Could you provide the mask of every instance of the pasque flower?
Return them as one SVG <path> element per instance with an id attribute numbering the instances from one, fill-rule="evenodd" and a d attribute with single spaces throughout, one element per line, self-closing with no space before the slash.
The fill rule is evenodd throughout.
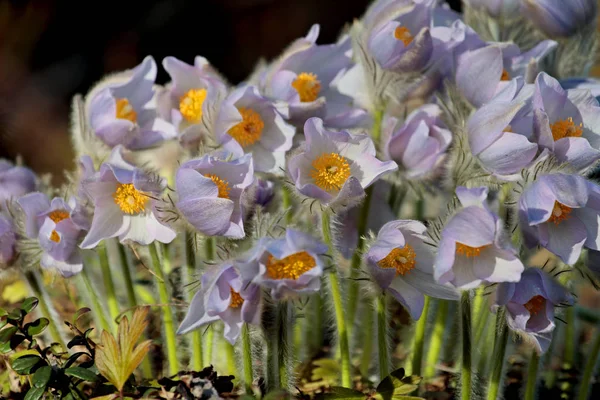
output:
<path id="1" fill-rule="evenodd" d="M 11 264 L 14 259 L 16 255 L 16 237 L 15 228 L 13 222 L 9 216 L 2 213 L 0 213 L 0 268 Z"/>
<path id="2" fill-rule="evenodd" d="M 274 63 L 263 75 L 260 86 L 262 91 L 267 97 L 287 103 L 289 107 L 289 120 L 297 126 L 302 126 L 309 117 L 318 117 L 323 119 L 327 127 L 343 129 L 353 127 L 363 126 L 370 123 L 371 119 L 366 111 L 352 106 L 352 98 L 340 93 L 335 85 L 337 81 L 352 65 L 352 61 L 349 55 L 349 41 L 347 37 L 338 43 L 326 45 L 319 45 L 315 43 L 319 33 L 319 25 L 314 25 L 306 37 L 297 41 L 284 54 L 281 59 Z"/>
<path id="3" fill-rule="evenodd" d="M 255 86 L 244 86 L 233 91 L 223 102 L 222 110 L 230 110 L 233 106 L 239 113 L 236 125 L 230 127 L 230 115 L 223 121 L 219 115 L 217 119 L 216 130 L 218 141 L 224 149 L 239 157 L 247 153 L 253 154 L 255 170 L 259 172 L 277 172 L 285 165 L 285 154 L 292 146 L 292 142 L 295 132 L 295 128 L 285 122 L 282 116 L 273 103 L 261 95 Z"/>
<path id="4" fill-rule="evenodd" d="M 89 123 L 95 134 L 106 144 L 111 148 L 120 145 L 133 150 L 145 149 L 157 145 L 167 139 L 175 137 L 176 133 L 174 127 L 167 121 L 159 117 L 156 107 L 154 84 L 157 72 L 157 67 L 153 57 L 147 56 L 140 65 L 125 74 L 123 79 L 118 79 L 114 82 L 110 80 L 106 85 L 101 84 L 98 90 L 92 92 L 88 107 Z"/>
<path id="5" fill-rule="evenodd" d="M 383 290 L 389 293 L 406 308 L 415 320 L 420 318 L 424 304 L 424 295 L 438 298 L 456 300 L 460 297 L 458 292 L 450 286 L 437 283 L 433 276 L 433 269 L 434 257 L 428 245 L 423 242 L 427 239 L 425 225 L 418 221 L 406 220 L 399 220 L 389 222 L 383 226 L 379 232 L 375 241 L 370 247 L 365 256 L 367 268 L 375 283 Z"/>
<path id="6" fill-rule="evenodd" d="M 535 26 L 550 37 L 567 37 L 572 35 L 583 28 L 594 20 L 597 14 L 597 2 L 594 0 L 571 0 L 567 1 L 559 0 L 522 0 L 523 6 L 523 11 Z"/>
<path id="7" fill-rule="evenodd" d="M 228 130 L 239 122 L 240 114 L 234 106 L 226 104 L 221 108 L 222 102 L 227 92 L 226 84 L 221 79 L 210 67 L 205 59 L 201 57 L 196 57 L 194 65 L 189 65 L 173 57 L 166 57 L 163 61 L 164 68 L 170 75 L 172 82 L 161 96 L 160 101 L 161 112 L 175 127 L 182 142 L 187 145 L 193 145 L 213 135 L 217 116 L 219 117 L 221 129 Z"/>
<path id="8" fill-rule="evenodd" d="M 441 119 L 441 110 L 437 105 L 427 104 L 413 111 L 403 122 L 393 117 L 384 118 L 383 129 L 384 135 L 389 137 L 384 150 L 386 157 L 396 162 L 405 177 L 410 180 L 418 179 L 430 174 L 434 171 L 436 166 L 440 162 L 452 140 L 452 134 L 445 126 Z"/>
<path id="9" fill-rule="evenodd" d="M 240 269 L 243 277 L 269 290 L 273 298 L 277 300 L 297 297 L 299 295 L 319 292 L 321 285 L 321 278 L 324 266 L 322 258 L 328 251 L 328 247 L 308 234 L 292 229 L 287 229 L 284 237 L 279 239 L 263 238 L 242 258 L 244 262 L 240 262 Z"/>
<path id="10" fill-rule="evenodd" d="M 578 170 L 584 170 L 600 159 L 600 123 L 597 117 L 600 113 L 598 102 L 589 91 L 578 89 L 565 91 L 556 79 L 544 73 L 540 73 L 536 80 L 533 98 L 535 137 L 540 146 L 555 154 L 559 161 L 566 162 Z"/>
<path id="11" fill-rule="evenodd" d="M 450 218 L 443 228 L 441 234 L 438 251 L 434 265 L 434 277 L 438 283 L 450 283 L 459 289 L 466 290 L 479 286 L 481 283 L 518 282 L 524 269 L 523 265 L 503 230 L 503 223 L 497 215 L 489 210 L 486 204 L 489 189 L 482 187 L 471 189 L 460 187 L 455 192 L 463 208 Z"/>
<path id="12" fill-rule="evenodd" d="M 220 266 L 204 273 L 201 279 L 201 287 L 192 300 L 188 311 L 177 332 L 179 334 L 184 334 L 207 324 L 220 320 L 224 323 L 225 328 L 224 333 L 225 338 L 233 345 L 239 337 L 243 323 L 248 323 L 257 325 L 260 323 L 261 307 L 260 288 L 256 285 L 243 280 L 238 270 L 236 262 L 227 262 Z"/>
<path id="13" fill-rule="evenodd" d="M 563 287 L 542 270 L 537 268 L 527 268 L 523 273 L 520 281 L 515 283 L 509 282 L 501 283 L 495 290 L 493 303 L 497 306 L 505 306 L 507 311 L 506 315 L 508 326 L 513 330 L 531 339 L 538 353 L 543 353 L 548 349 L 555 326 L 554 319 L 555 306 L 571 304 L 575 301 L 573 296 Z"/>
<path id="14" fill-rule="evenodd" d="M 157 176 L 147 173 L 129 163 L 123 159 L 121 145 L 113 149 L 109 158 L 94 175 L 82 181 L 82 189 L 93 204 L 94 212 L 90 229 L 80 246 L 84 248 L 94 248 L 101 240 L 118 236 L 122 242 L 129 240 L 142 245 L 148 245 L 156 240 L 163 243 L 169 243 L 176 237 L 175 232 L 157 219 L 155 207 L 161 194 L 166 186 L 165 181 Z"/>
<path id="15" fill-rule="evenodd" d="M 377 159 L 374 144 L 369 136 L 361 134 L 354 134 L 344 131 L 337 132 L 326 130 L 323 126 L 323 121 L 317 118 L 311 118 L 305 123 L 304 130 L 306 140 L 298 153 L 289 160 L 288 167 L 288 172 L 298 191 L 305 196 L 316 199 L 325 204 L 347 206 L 357 202 L 364 196 L 364 189 L 368 187 L 382 175 L 386 173 L 397 169 L 397 164 L 393 161 L 383 162 Z"/>
<path id="16" fill-rule="evenodd" d="M 243 223 L 243 209 L 242 198 L 247 188 L 254 182 L 253 167 L 253 159 L 251 154 L 247 154 L 237 159 L 226 160 L 229 155 L 223 153 L 209 155 L 183 163 L 176 173 L 176 186 L 178 195 L 177 208 L 185 219 L 196 229 L 203 234 L 211 236 L 223 236 L 233 238 L 243 238 L 245 235 Z"/>
<path id="17" fill-rule="evenodd" d="M 600 214 L 600 187 L 580 176 L 560 173 L 555 173 L 541 176 L 524 190 L 519 200 L 519 224 L 524 236 L 525 243 L 529 248 L 540 245 L 556 255 L 565 263 L 571 265 L 577 261 L 583 247 L 600 250 L 600 234 L 598 230 L 598 218 Z"/>
<path id="18" fill-rule="evenodd" d="M 6 160 L 0 158 L 0 208 L 2 208 L 7 200 L 17 198 L 36 189 L 36 176 L 30 169 L 21 166 L 17 166 Z"/>
<path id="19" fill-rule="evenodd" d="M 83 266 L 83 261 L 78 246 L 83 236 L 85 230 L 89 229 L 89 221 L 87 216 L 81 208 L 77 206 L 74 197 L 67 202 L 61 198 L 55 197 L 50 201 L 46 195 L 35 191 L 16 200 L 24 212 L 26 235 L 31 239 L 36 239 L 40 246 L 42 251 L 40 263 L 43 268 L 56 268 L 63 276 L 68 277 L 80 272 Z"/>

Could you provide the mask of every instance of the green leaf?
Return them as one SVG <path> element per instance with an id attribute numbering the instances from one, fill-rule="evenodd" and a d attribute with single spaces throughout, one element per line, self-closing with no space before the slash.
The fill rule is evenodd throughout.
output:
<path id="1" fill-rule="evenodd" d="M 33 336 L 41 334 L 46 328 L 49 325 L 50 321 L 46 318 L 40 318 L 38 319 L 25 325 L 24 328 L 28 335 Z"/>
<path id="2" fill-rule="evenodd" d="M 24 398 L 24 400 L 38 400 L 42 398 L 46 390 L 45 386 L 42 388 L 34 387 L 29 390 Z"/>
<path id="3" fill-rule="evenodd" d="M 19 323 L 23 320 L 24 316 L 23 310 L 19 309 L 13 309 L 7 316 L 7 321 L 14 325 L 19 325 Z"/>
<path id="4" fill-rule="evenodd" d="M 6 315 L 4 315 L 0 317 L 0 329 L 4 328 L 7 325 L 8 321 L 8 317 L 7 319 Z"/>
<path id="5" fill-rule="evenodd" d="M 34 310 L 37 306 L 39 304 L 39 300 L 35 297 L 31 297 L 24 300 L 21 306 L 21 309 L 27 314 Z"/>
<path id="6" fill-rule="evenodd" d="M 21 375 L 28 375 L 34 372 L 36 366 L 40 365 L 44 362 L 42 358 L 36 355 L 26 355 L 12 361 L 11 366 L 13 370 L 17 373 Z"/>
<path id="7" fill-rule="evenodd" d="M 70 367 L 72 368 L 68 368 L 64 371 L 66 375 L 78 378 L 84 380 L 84 381 L 93 382 L 97 381 L 98 379 L 97 375 L 95 374 L 91 371 L 87 369 L 79 367 Z"/>
<path id="8" fill-rule="evenodd" d="M 39 388 L 45 388 L 51 378 L 52 374 L 52 367 L 48 366 L 43 366 L 36 371 L 33 376 L 32 381 L 32 386 Z"/>
<path id="9" fill-rule="evenodd" d="M 329 386 L 338 383 L 340 371 L 339 363 L 335 360 L 329 359 L 320 359 L 313 361 L 313 365 L 315 365 L 315 367 L 312 371 L 311 381 L 317 381 L 322 380 L 324 386 Z"/>
<path id="10" fill-rule="evenodd" d="M 8 315 L 8 313 L 5 309 L 1 308 L 0 309 L 0 316 L 4 316 Z"/>
<path id="11" fill-rule="evenodd" d="M 357 399 L 365 399 L 368 397 L 364 393 L 351 389 L 342 387 L 338 387 L 334 386 L 335 387 L 331 387 L 331 393 L 317 395 L 315 400 L 338 399 L 346 400 Z"/>
<path id="12" fill-rule="evenodd" d="M 422 378 L 417 376 L 411 376 L 405 377 L 405 370 L 401 368 L 392 372 L 390 375 L 383 379 L 376 389 L 378 394 L 385 400 L 399 400 L 418 389 L 418 385 Z"/>
<path id="13" fill-rule="evenodd" d="M 0 343 L 4 343 L 9 341 L 12 337 L 18 330 L 18 327 L 14 326 L 9 326 L 11 327 L 6 328 L 1 331 L 0 332 Z"/>
<path id="14" fill-rule="evenodd" d="M 283 390 L 276 390 L 270 392 L 262 398 L 264 399 L 262 400 L 287 400 L 292 398 L 292 396 L 287 392 Z"/>
<path id="15" fill-rule="evenodd" d="M 72 321 L 73 325 L 76 325 L 79 318 L 88 313 L 91 312 L 91 309 L 87 307 L 83 307 L 83 308 L 78 309 L 75 313 Z"/>
<path id="16" fill-rule="evenodd" d="M 90 356 L 87 352 L 78 352 L 70 356 L 63 366 L 63 368 L 68 368 L 78 360 L 81 356 L 86 356 L 89 360 Z"/>

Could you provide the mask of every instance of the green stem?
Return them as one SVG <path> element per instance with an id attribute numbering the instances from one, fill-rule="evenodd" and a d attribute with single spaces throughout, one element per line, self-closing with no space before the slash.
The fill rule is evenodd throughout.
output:
<path id="1" fill-rule="evenodd" d="M 377 297 L 377 322 L 378 344 L 378 355 L 380 378 L 382 380 L 389 375 L 390 370 L 389 363 L 389 349 L 387 329 L 387 317 L 386 298 L 384 294 Z"/>
<path id="2" fill-rule="evenodd" d="M 163 321 L 165 333 L 165 343 L 170 375 L 176 375 L 179 370 L 177 355 L 176 333 L 174 323 L 174 316 L 170 305 L 171 299 L 166 282 L 166 278 L 163 271 L 157 248 L 158 243 L 153 243 L 149 247 L 152 263 L 152 270 L 156 277 L 156 283 L 159 294 L 159 300 L 162 306 Z"/>
<path id="3" fill-rule="evenodd" d="M 192 281 L 193 277 L 196 272 L 196 265 L 195 244 L 194 237 L 190 235 L 190 233 L 186 231 L 184 234 L 184 240 L 186 270 L 186 279 L 188 286 Z M 191 338 L 192 354 L 191 365 L 193 370 L 198 371 L 202 370 L 203 364 L 203 352 L 202 335 L 201 330 L 195 330 L 191 332 Z M 194 291 L 190 290 L 189 289 L 188 300 L 190 304 L 195 294 Z"/>
<path id="4" fill-rule="evenodd" d="M 120 243 L 117 243 L 121 264 L 122 269 L 122 273 L 127 291 L 129 307 L 133 308 L 137 306 L 137 301 L 135 293 L 134 284 L 132 273 L 126 252 L 125 246 Z"/>
<path id="5" fill-rule="evenodd" d="M 461 377 L 461 400 L 470 400 L 472 388 L 471 379 L 472 372 L 471 357 L 471 306 L 470 291 L 464 291 L 461 296 L 460 315 L 462 338 L 462 354 Z"/>
<path id="6" fill-rule="evenodd" d="M 566 309 L 566 316 L 565 337 L 565 346 L 564 363 L 569 365 L 569 367 L 573 367 L 575 362 L 575 351 L 576 335 L 575 328 L 576 330 L 575 318 L 575 311 L 572 306 Z"/>
<path id="7" fill-rule="evenodd" d="M 289 359 L 288 355 L 289 339 L 289 329 L 290 324 L 289 305 L 287 302 L 280 302 L 277 306 L 277 331 L 278 329 L 277 340 L 279 341 L 277 354 L 279 370 L 279 383 L 281 388 L 286 389 L 288 388 L 289 377 L 288 366 Z"/>
<path id="8" fill-rule="evenodd" d="M 221 336 L 222 346 L 222 350 L 223 348 L 226 358 L 227 370 L 226 368 L 227 374 L 237 376 L 237 372 L 235 356 L 235 349 L 233 345 L 226 340 L 224 336 Z"/>
<path id="9" fill-rule="evenodd" d="M 596 337 L 592 345 L 591 353 L 590 353 L 586 363 L 579 390 L 578 400 L 585 400 L 588 398 L 588 394 L 592 378 L 597 365 L 600 353 L 600 332 L 596 332 Z"/>
<path id="10" fill-rule="evenodd" d="M 252 350 L 251 345 L 250 330 L 248 324 L 245 323 L 242 328 L 242 353 L 244 376 L 244 381 L 247 394 L 252 394 L 253 392 L 252 388 L 253 380 Z"/>
<path id="11" fill-rule="evenodd" d="M 499 390 L 503 383 L 503 369 L 507 344 L 508 341 L 509 331 L 508 327 L 506 323 L 505 310 L 498 311 L 496 319 L 496 337 L 494 347 L 493 360 L 492 358 L 493 366 L 492 375 L 489 383 L 487 397 L 488 400 L 497 400 Z"/>
<path id="12" fill-rule="evenodd" d="M 434 327 L 426 357 L 425 377 L 433 377 L 435 374 L 436 368 L 440 355 L 445 332 L 446 332 L 446 324 L 449 307 L 449 302 L 445 300 L 439 300 L 435 318 Z"/>
<path id="13" fill-rule="evenodd" d="M 112 332 L 111 325 L 107 316 L 105 312 L 105 308 L 102 304 L 97 295 L 97 291 L 92 284 L 89 276 L 88 267 L 84 266 L 81 273 L 79 275 L 85 286 L 87 295 L 89 295 L 90 299 L 92 303 L 93 310 L 99 321 L 102 329 L 108 332 Z"/>
<path id="14" fill-rule="evenodd" d="M 425 202 L 423 196 L 420 194 L 418 194 L 418 197 L 415 204 L 415 219 L 421 221 L 425 221 Z"/>
<path id="15" fill-rule="evenodd" d="M 314 322 L 310 324 L 308 323 L 305 324 L 306 330 L 306 337 L 311 338 L 311 351 L 315 353 L 315 354 L 319 352 L 322 346 L 324 334 L 323 333 L 323 297 L 318 294 L 311 298 L 310 303 L 310 307 L 313 314 L 313 320 Z M 324 280 L 322 280 L 322 285 L 324 285 Z"/>
<path id="16" fill-rule="evenodd" d="M 532 353 L 528 368 L 526 388 L 525 389 L 525 395 L 524 400 L 535 400 L 536 388 L 538 370 L 539 362 L 539 357 L 535 349 Z"/>
<path id="17" fill-rule="evenodd" d="M 212 324 L 207 327 L 205 335 L 204 350 L 205 350 L 204 355 L 205 357 L 204 361 L 204 365 L 211 365 L 212 363 L 213 344 L 214 340 L 214 328 Z"/>
<path id="18" fill-rule="evenodd" d="M 351 380 L 350 361 L 348 335 L 346 324 L 346 317 L 344 313 L 342 297 L 340 285 L 335 267 L 332 266 L 328 275 L 331 287 L 331 293 L 334 305 L 338 338 L 339 348 L 341 359 L 342 386 L 347 388 L 351 387 Z M 333 244 L 331 234 L 330 215 L 326 212 L 322 212 L 322 231 L 325 244 L 329 247 L 330 255 L 333 251 Z"/>
<path id="19" fill-rule="evenodd" d="M 416 325 L 415 330 L 413 341 L 412 375 L 413 374 L 421 377 L 421 370 L 423 357 L 424 341 L 426 327 L 427 323 L 428 313 L 430 306 L 430 298 L 427 296 L 425 296 L 424 308 L 421 316 Z"/>
<path id="20" fill-rule="evenodd" d="M 33 270 L 31 271 L 25 272 L 26 279 L 34 295 L 39 301 L 38 305 L 42 315 L 50 321 L 48 328 L 53 342 L 60 344 L 65 351 L 67 350 L 66 343 L 60 329 L 63 325 L 59 320 L 58 316 L 52 304 L 50 296 L 47 293 L 43 284 L 43 280 L 38 271 Z"/>
<path id="21" fill-rule="evenodd" d="M 371 363 L 372 358 L 373 340 L 374 329 L 373 328 L 375 311 L 372 307 L 369 301 L 365 310 L 365 319 L 363 323 L 363 336 L 361 341 L 362 345 L 363 354 L 361 359 L 360 370 L 362 377 L 367 377 Z"/>
<path id="22" fill-rule="evenodd" d="M 107 302 L 111 319 L 111 326 L 120 314 L 118 301 L 116 296 L 116 292 L 113 279 L 109 261 L 107 251 L 105 245 L 101 245 L 97 247 L 97 252 L 99 259 L 103 277 L 104 285 L 106 292 L 107 298 Z"/>

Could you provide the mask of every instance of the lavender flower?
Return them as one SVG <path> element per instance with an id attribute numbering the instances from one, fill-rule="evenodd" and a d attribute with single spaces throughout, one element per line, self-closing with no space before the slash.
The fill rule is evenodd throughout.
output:
<path id="1" fill-rule="evenodd" d="M 99 90 L 92 93 L 88 108 L 89 121 L 92 129 L 99 138 L 111 148 L 120 145 L 133 150 L 145 149 L 159 144 L 165 140 L 175 137 L 176 133 L 174 127 L 158 115 L 154 102 L 155 93 L 153 88 L 157 71 L 156 63 L 151 56 L 145 58 L 141 64 L 127 73 L 127 78 L 122 82 L 101 85 Z"/>
<path id="2" fill-rule="evenodd" d="M 161 96 L 161 112 L 175 127 L 182 142 L 187 145 L 194 145 L 212 135 L 215 128 L 216 119 L 218 114 L 221 130 L 227 131 L 239 122 L 240 114 L 234 106 L 226 104 L 221 108 L 221 104 L 226 95 L 227 89 L 225 83 L 212 70 L 205 59 L 201 57 L 196 57 L 194 65 L 189 65 L 173 57 L 168 57 L 163 60 L 163 66 L 172 79 L 172 84 L 166 93 Z"/>
<path id="3" fill-rule="evenodd" d="M 243 281 L 235 263 L 227 262 L 217 268 L 207 272 L 202 277 L 202 287 L 193 298 L 188 311 L 177 332 L 179 334 L 183 334 L 199 328 L 200 326 L 220 320 L 224 323 L 225 328 L 224 333 L 225 338 L 233 345 L 239 337 L 243 323 L 259 325 L 261 312 L 260 290 L 257 285 Z"/>
<path id="4" fill-rule="evenodd" d="M 562 0 L 523 0 L 523 11 L 535 26 L 542 31 L 549 37 L 567 37 L 572 35 L 592 22 L 595 18 L 597 14 L 597 2 L 594 0 L 571 0 L 566 2 Z"/>
<path id="5" fill-rule="evenodd" d="M 298 41 L 265 73 L 261 82 L 261 90 L 267 97 L 285 102 L 289 105 L 289 120 L 297 126 L 302 126 L 309 117 L 321 117 L 327 126 L 342 129 L 368 125 L 372 121 L 366 111 L 352 106 L 352 98 L 340 93 L 335 85 L 337 81 L 353 64 L 348 54 L 349 43 L 347 38 L 339 43 L 328 45 L 315 45 L 319 32 L 319 25 L 314 25 L 306 37 Z"/>
<path id="6" fill-rule="evenodd" d="M 600 250 L 600 235 L 598 229 L 598 220 L 600 213 L 600 187 L 580 176 L 557 173 L 541 176 L 524 190 L 519 200 L 519 215 L 520 227 L 524 236 L 525 243 L 529 248 L 540 245 L 556 255 L 565 263 L 571 265 L 577 261 L 584 246 L 593 250 Z"/>
<path id="7" fill-rule="evenodd" d="M 10 199 L 19 197 L 36 189 L 36 176 L 30 169 L 19 166 L 15 166 L 7 160 L 0 159 L 0 208 Z"/>
<path id="8" fill-rule="evenodd" d="M 436 281 L 442 284 L 450 282 L 458 289 L 467 290 L 478 286 L 484 282 L 494 283 L 501 282 L 519 282 L 524 266 L 518 258 L 515 250 L 508 241 L 502 228 L 503 224 L 499 217 L 488 209 L 485 203 L 488 193 L 488 189 L 483 187 L 472 189 L 460 187 L 456 190 L 457 196 L 463 207 L 447 222 L 442 231 L 438 251 L 433 268 Z"/>
<path id="9" fill-rule="evenodd" d="M 600 159 L 600 124 L 597 117 L 600 112 L 600 108 L 598 102 L 589 91 L 578 89 L 566 91 L 561 87 L 559 82 L 545 73 L 541 73 L 537 78 L 533 98 L 535 132 L 535 138 L 541 147 L 547 149 L 556 155 L 559 161 L 566 162 L 578 170 L 585 170 Z"/>
<path id="10" fill-rule="evenodd" d="M 268 180 L 258 178 L 255 182 L 255 204 L 265 207 L 270 203 L 274 196 L 274 188 L 275 186 L 273 182 Z"/>
<path id="11" fill-rule="evenodd" d="M 494 302 L 495 306 L 506 306 L 507 312 L 506 316 L 509 327 L 513 330 L 531 339 L 538 353 L 543 353 L 548 349 L 555 326 L 554 319 L 555 306 L 574 303 L 574 298 L 570 293 L 543 271 L 537 268 L 527 268 L 523 273 L 520 281 L 516 283 L 501 283 L 496 289 Z"/>
<path id="12" fill-rule="evenodd" d="M 383 226 L 379 232 L 376 240 L 369 249 L 365 257 L 368 270 L 376 284 L 383 290 L 388 292 L 406 308 L 415 320 L 420 318 L 424 304 L 424 294 L 437 298 L 457 300 L 460 295 L 451 287 L 436 283 L 433 277 L 433 267 L 434 257 L 429 248 L 424 242 L 427 238 L 426 233 L 427 228 L 421 222 L 409 220 L 399 220 L 389 222 Z"/>
<path id="13" fill-rule="evenodd" d="M 316 199 L 325 204 L 347 206 L 360 200 L 364 195 L 364 189 L 369 186 L 383 174 L 398 169 L 394 161 L 383 162 L 377 159 L 374 144 L 369 136 L 360 134 L 352 134 L 345 131 L 335 132 L 324 129 L 322 120 L 313 117 L 305 123 L 304 130 L 306 140 L 299 153 L 290 159 L 288 165 L 288 171 L 296 187 L 301 194 Z"/>
<path id="14" fill-rule="evenodd" d="M 479 107 L 488 102 L 512 79 L 516 77 L 523 77 L 531 83 L 539 71 L 538 64 L 543 58 L 556 48 L 557 43 L 551 40 L 544 40 L 530 50 L 522 53 L 515 44 L 495 44 L 465 52 L 458 59 L 456 74 L 456 82 L 458 87 L 464 95 L 474 106 Z"/>
<path id="15" fill-rule="evenodd" d="M 321 257 L 328 252 L 328 247 L 308 234 L 288 228 L 284 238 L 276 239 L 264 238 L 245 256 L 240 264 L 240 269 L 243 277 L 269 290 L 273 298 L 277 300 L 295 297 L 302 294 L 317 293 L 320 289 L 324 265 Z"/>
<path id="16" fill-rule="evenodd" d="M 433 51 L 433 43 L 429 27 L 432 25 L 432 8 L 436 2 L 429 0 L 423 1 L 393 1 L 381 6 L 378 11 L 372 11 L 370 18 L 374 21 L 369 33 L 368 46 L 374 57 L 382 68 L 401 72 L 422 70 L 429 62 Z"/>
<path id="17" fill-rule="evenodd" d="M 11 264 L 15 257 L 16 253 L 16 236 L 14 224 L 10 218 L 2 213 L 0 213 L 0 266 L 6 266 Z"/>
<path id="18" fill-rule="evenodd" d="M 221 110 L 228 110 L 232 108 L 237 109 L 239 115 L 235 126 L 228 128 L 230 121 L 230 115 L 223 121 L 220 116 L 217 120 L 216 131 L 218 138 L 224 149 L 239 157 L 247 153 L 252 153 L 255 164 L 255 170 L 259 172 L 278 172 L 285 164 L 285 154 L 292 146 L 292 139 L 295 133 L 295 128 L 285 122 L 279 112 L 271 102 L 260 95 L 257 88 L 252 85 L 235 89 L 224 101 Z"/>
<path id="19" fill-rule="evenodd" d="M 148 174 L 125 161 L 122 155 L 123 148 L 119 145 L 113 149 L 109 158 L 92 177 L 82 181 L 83 190 L 94 205 L 94 214 L 90 229 L 80 246 L 85 249 L 94 248 L 101 240 L 118 236 L 121 242 L 129 240 L 142 245 L 148 245 L 156 240 L 163 243 L 169 243 L 177 236 L 172 229 L 164 225 L 157 219 L 155 207 L 158 201 L 156 199 L 162 192 L 166 185 L 163 179 Z"/>
<path id="20" fill-rule="evenodd" d="M 64 277 L 69 277 L 80 272 L 83 266 L 83 261 L 78 246 L 83 236 L 84 230 L 89 229 L 88 218 L 76 204 L 73 198 L 68 202 L 61 198 L 54 197 L 51 202 L 47 196 L 38 192 L 23 196 L 17 200 L 25 215 L 25 227 L 27 237 L 37 240 L 41 248 L 42 252 L 40 263 L 43 268 L 56 268 Z"/>
<path id="21" fill-rule="evenodd" d="M 203 234 L 212 236 L 216 235 L 234 238 L 243 238 L 245 235 L 243 223 L 243 212 L 242 197 L 246 190 L 253 182 L 253 161 L 251 153 L 232 161 L 226 161 L 217 155 L 206 155 L 201 158 L 186 162 L 179 168 L 176 174 L 176 185 L 179 198 L 176 206 L 186 220 L 196 229 Z"/>
<path id="22" fill-rule="evenodd" d="M 442 159 L 452 139 L 452 134 L 445 126 L 441 120 L 441 110 L 437 105 L 427 104 L 413 111 L 403 123 L 392 117 L 385 118 L 383 131 L 389 138 L 384 150 L 386 157 L 396 162 L 406 178 L 410 180 L 419 179 L 431 173 Z"/>

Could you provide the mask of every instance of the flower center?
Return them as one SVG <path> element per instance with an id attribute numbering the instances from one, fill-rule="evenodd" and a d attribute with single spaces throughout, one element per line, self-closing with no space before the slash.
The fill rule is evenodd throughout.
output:
<path id="1" fill-rule="evenodd" d="M 410 32 L 410 30 L 404 26 L 399 26 L 395 29 L 394 33 L 394 37 L 398 40 L 402 41 L 403 42 L 405 46 L 407 46 L 412 42 L 414 38 Z"/>
<path id="2" fill-rule="evenodd" d="M 136 189 L 133 184 L 119 184 L 113 196 L 115 202 L 125 214 L 137 214 L 145 210 L 148 200 L 148 196 Z"/>
<path id="3" fill-rule="evenodd" d="M 533 315 L 537 314 L 542 310 L 545 305 L 545 301 L 546 301 L 544 297 L 540 295 L 537 295 L 533 297 L 523 306 L 529 311 L 529 313 Z"/>
<path id="4" fill-rule="evenodd" d="M 510 81 L 511 78 L 510 75 L 506 69 L 503 69 L 501 77 L 501 81 Z"/>
<path id="5" fill-rule="evenodd" d="M 71 218 L 70 217 L 70 213 L 65 210 L 60 209 L 52 211 L 48 214 L 48 218 L 49 218 L 56 224 L 65 219 Z M 60 241 L 60 237 L 56 230 L 52 230 L 50 237 L 50 240 L 55 241 L 53 242 L 59 243 Z"/>
<path id="6" fill-rule="evenodd" d="M 215 175 L 211 174 L 206 174 L 205 177 L 210 179 L 214 182 L 218 189 L 218 198 L 229 199 L 229 194 L 231 189 L 228 182 Z"/>
<path id="7" fill-rule="evenodd" d="M 291 85 L 298 93 L 300 97 L 301 102 L 311 102 L 316 100 L 318 96 L 321 89 L 321 85 L 319 80 L 317 78 L 317 74 L 311 73 L 301 72 L 297 77 L 292 83 Z"/>
<path id="8" fill-rule="evenodd" d="M 569 207 L 562 204 L 557 201 L 555 201 L 551 216 L 550 216 L 549 220 L 557 224 L 569 218 L 571 211 L 572 213 L 572 208 Z"/>
<path id="9" fill-rule="evenodd" d="M 396 269 L 397 275 L 404 275 L 414 269 L 416 264 L 416 254 L 413 249 L 410 245 L 406 244 L 403 248 L 395 248 L 384 258 L 377 263 L 379 267 L 387 269 L 391 269 L 392 268 Z"/>
<path id="10" fill-rule="evenodd" d="M 137 114 L 130 103 L 128 99 L 124 98 L 116 99 L 116 118 L 128 120 L 135 123 L 137 119 Z"/>
<path id="11" fill-rule="evenodd" d="M 583 132 L 582 123 L 575 125 L 572 118 L 570 117 L 564 120 L 560 120 L 550 125 L 554 141 L 558 141 L 560 139 L 568 137 L 581 137 Z"/>
<path id="12" fill-rule="evenodd" d="M 262 134 L 264 127 L 264 123 L 261 118 L 260 114 L 251 109 L 243 108 L 239 108 L 238 110 L 242 116 L 243 121 L 231 128 L 227 133 L 231 136 L 244 148 L 253 144 L 259 140 Z"/>
<path id="13" fill-rule="evenodd" d="M 344 157 L 336 153 L 325 153 L 316 158 L 312 163 L 313 168 L 310 173 L 310 175 L 316 185 L 322 189 L 328 191 L 339 191 L 350 176 L 351 173 L 349 164 Z"/>
<path id="14" fill-rule="evenodd" d="M 202 117 L 202 107 L 207 95 L 207 89 L 192 89 L 187 92 L 180 98 L 179 109 L 183 117 L 189 122 L 195 123 L 200 121 Z"/>
<path id="15" fill-rule="evenodd" d="M 230 302 L 229 307 L 232 308 L 237 308 L 241 307 L 244 302 L 244 300 L 238 292 L 237 292 L 232 288 L 230 288 L 231 299 Z"/>
<path id="16" fill-rule="evenodd" d="M 296 280 L 303 274 L 316 266 L 316 261 L 311 255 L 304 251 L 287 256 L 279 261 L 270 254 L 269 253 L 266 265 L 267 273 L 268 276 L 273 279 L 289 279 Z"/>
<path id="17" fill-rule="evenodd" d="M 490 246 L 491 245 L 486 245 L 479 247 L 473 247 L 457 242 L 456 243 L 456 254 L 461 255 L 463 255 L 469 258 L 479 256 L 482 250 Z"/>

